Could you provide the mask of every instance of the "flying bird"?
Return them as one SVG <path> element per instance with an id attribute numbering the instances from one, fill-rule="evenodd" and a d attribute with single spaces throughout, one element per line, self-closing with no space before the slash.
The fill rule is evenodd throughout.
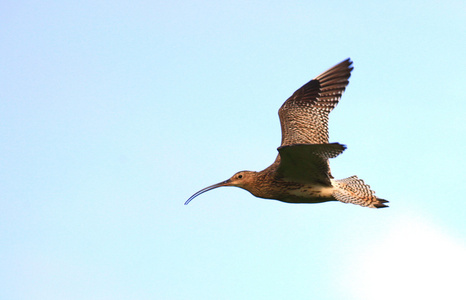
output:
<path id="1" fill-rule="evenodd" d="M 196 197 L 203 193 L 219 187 L 232 186 L 241 188 L 260 198 L 273 199 L 289 203 L 320 203 L 330 201 L 338 201 L 373 208 L 381 208 L 386 207 L 387 200 L 377 198 L 374 191 L 361 179 L 355 176 L 337 180 L 332 176 L 329 165 L 329 159 L 337 157 L 345 150 L 347 146 L 337 143 L 329 143 L 328 122 L 328 116 L 338 103 L 349 82 L 349 78 L 353 69 L 352 61 L 348 58 L 314 78 L 297 90 L 284 103 L 278 111 L 281 125 L 282 138 L 276 159 L 270 166 L 260 172 L 250 171 L 240 171 L 227 180 L 207 187 L 194 194 L 185 202 L 185 206 Z"/>

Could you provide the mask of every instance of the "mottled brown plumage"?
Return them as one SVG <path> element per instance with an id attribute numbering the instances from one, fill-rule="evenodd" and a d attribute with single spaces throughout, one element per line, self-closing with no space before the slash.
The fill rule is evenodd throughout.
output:
<path id="1" fill-rule="evenodd" d="M 329 159 L 338 156 L 347 148 L 339 143 L 328 143 L 328 115 L 338 103 L 349 82 L 348 80 L 353 69 L 351 60 L 347 59 L 326 71 L 304 85 L 289 97 L 279 110 L 282 134 L 282 140 L 277 157 L 272 165 L 260 172 L 248 171 L 240 171 L 227 180 L 205 188 L 192 195 L 185 203 L 186 204 L 199 195 L 214 188 L 225 186 L 235 186 L 247 190 L 255 196 L 261 198 L 274 199 L 290 203 L 317 203 L 331 201 L 337 201 L 375 208 L 386 207 L 387 201 L 376 197 L 373 191 L 360 179 L 354 176 L 339 180 L 335 180 L 331 174 L 329 166 Z"/>

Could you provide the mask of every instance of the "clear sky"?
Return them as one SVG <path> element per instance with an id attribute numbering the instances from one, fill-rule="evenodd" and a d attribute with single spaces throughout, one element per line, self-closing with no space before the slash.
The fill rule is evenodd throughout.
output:
<path id="1" fill-rule="evenodd" d="M 466 239 L 465 157 L 466 3 L 461 1 L 235 1 L 3 1 L 0 7 L 0 299 L 465 299 Z M 226 179 L 239 170 L 261 170 L 273 162 L 281 139 L 277 108 L 300 86 L 323 71 L 350 56 L 355 67 L 341 102 L 330 116 L 330 141 L 346 144 L 348 149 L 330 163 L 336 179 L 356 174 L 370 184 L 380 197 L 390 200 L 390 209 L 377 210 L 339 203 L 293 205 L 256 198 L 240 188 L 224 188 L 205 193 L 186 206 L 182 203 L 197 190 Z"/>

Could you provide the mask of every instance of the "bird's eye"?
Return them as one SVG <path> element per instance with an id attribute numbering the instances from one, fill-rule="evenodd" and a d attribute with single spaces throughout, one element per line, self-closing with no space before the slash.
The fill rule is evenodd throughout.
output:
<path id="1" fill-rule="evenodd" d="M 243 178 L 243 175 L 241 174 L 239 175 L 238 176 L 239 179 Z"/>

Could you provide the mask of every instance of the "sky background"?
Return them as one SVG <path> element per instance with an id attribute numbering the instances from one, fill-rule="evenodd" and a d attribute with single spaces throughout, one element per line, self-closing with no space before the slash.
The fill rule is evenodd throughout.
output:
<path id="1" fill-rule="evenodd" d="M 0 5 L 0 299 L 466 299 L 464 280 L 466 276 L 465 120 L 466 64 L 466 3 L 459 1 L 173 1 L 1 1 Z M 224 188 L 205 193 L 186 206 L 182 203 L 199 189 L 226 179 L 239 170 L 262 170 L 274 161 L 281 136 L 277 108 L 305 82 L 350 56 L 355 63 L 349 85 L 338 107 L 330 115 L 330 141 L 346 144 L 348 149 L 330 163 L 335 178 L 359 175 L 382 197 L 391 201 L 389 209 L 378 210 L 340 203 L 293 205 L 256 198 L 240 188 Z"/>

